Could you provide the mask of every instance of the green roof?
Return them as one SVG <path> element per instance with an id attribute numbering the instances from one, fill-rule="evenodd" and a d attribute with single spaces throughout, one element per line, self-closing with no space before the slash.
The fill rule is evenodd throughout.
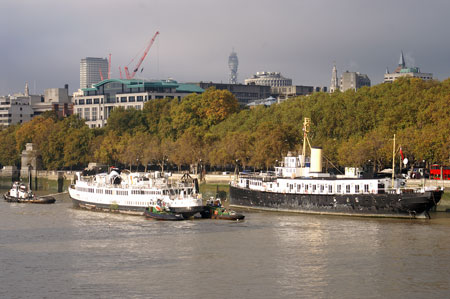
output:
<path id="1" fill-rule="evenodd" d="M 86 91 L 93 91 L 97 90 L 101 86 L 108 83 L 115 82 L 120 83 L 131 89 L 134 88 L 151 87 L 174 88 L 176 89 L 176 92 L 193 93 L 201 93 L 205 90 L 195 84 L 191 84 L 179 83 L 174 80 L 148 81 L 140 79 L 107 79 L 95 84 L 94 84 L 92 88 L 86 88 L 81 90 Z"/>

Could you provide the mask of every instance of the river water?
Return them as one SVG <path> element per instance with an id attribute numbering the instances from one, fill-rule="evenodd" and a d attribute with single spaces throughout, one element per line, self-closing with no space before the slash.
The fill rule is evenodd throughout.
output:
<path id="1" fill-rule="evenodd" d="M 147 220 L 143 217 L 96 212 L 73 209 L 68 194 L 58 196 L 55 205 L 35 205 L 0 202 L 0 298 L 263 298 L 448 298 L 450 291 L 450 218 L 448 214 L 432 214 L 432 220 L 375 219 L 254 212 L 245 212 L 246 220 L 241 222 L 214 220 L 194 220 L 178 222 L 162 222 Z"/>

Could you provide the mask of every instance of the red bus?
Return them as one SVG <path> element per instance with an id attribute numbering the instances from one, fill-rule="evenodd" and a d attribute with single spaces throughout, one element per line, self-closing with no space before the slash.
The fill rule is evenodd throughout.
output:
<path id="1" fill-rule="evenodd" d="M 443 180 L 450 180 L 450 166 L 444 166 L 436 164 L 432 164 L 434 165 L 431 165 L 430 174 L 430 179 L 439 180 L 441 179 L 441 168 L 442 170 L 442 176 Z"/>

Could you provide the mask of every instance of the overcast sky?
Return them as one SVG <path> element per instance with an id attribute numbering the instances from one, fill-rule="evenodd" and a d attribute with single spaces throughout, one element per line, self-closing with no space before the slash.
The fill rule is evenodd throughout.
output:
<path id="1" fill-rule="evenodd" d="M 330 86 L 332 65 L 336 62 L 339 74 L 346 70 L 368 74 L 373 86 L 381 82 L 387 66 L 392 71 L 397 66 L 401 49 L 405 54 L 407 65 L 420 67 L 422 72 L 431 72 L 439 81 L 450 77 L 450 1 L 446 0 L 273 0 L 88 0 L 0 0 L 0 96 L 22 91 L 27 81 L 31 92 L 42 93 L 45 88 L 63 87 L 67 82 L 71 93 L 79 88 L 79 68 L 81 57 L 105 57 L 112 53 L 112 77 L 119 77 L 118 66 L 124 67 L 137 55 L 136 62 L 157 29 L 160 34 L 143 64 L 144 70 L 140 76 L 147 79 L 164 79 L 170 77 L 181 82 L 196 82 L 200 81 L 229 82 L 228 57 L 234 47 L 239 59 L 238 81 L 242 82 L 257 71 L 277 71 L 297 85 Z"/>

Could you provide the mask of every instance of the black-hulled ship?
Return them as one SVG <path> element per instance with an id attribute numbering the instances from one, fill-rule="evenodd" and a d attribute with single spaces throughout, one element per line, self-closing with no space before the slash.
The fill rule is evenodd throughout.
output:
<path id="1" fill-rule="evenodd" d="M 346 175 L 334 176 L 322 172 L 322 153 L 320 148 L 311 148 L 311 156 L 309 160 L 305 157 L 305 149 L 308 127 L 304 125 L 304 145 L 302 154 L 297 156 L 289 155 L 285 157 L 283 165 L 275 168 L 275 173 L 240 173 L 238 177 L 230 186 L 230 206 L 274 211 L 357 216 L 423 218 L 429 217 L 428 211 L 438 203 L 443 193 L 443 189 L 422 187 L 418 188 L 405 188 L 405 179 L 395 178 L 363 178 L 357 168 L 346 168 Z"/>

